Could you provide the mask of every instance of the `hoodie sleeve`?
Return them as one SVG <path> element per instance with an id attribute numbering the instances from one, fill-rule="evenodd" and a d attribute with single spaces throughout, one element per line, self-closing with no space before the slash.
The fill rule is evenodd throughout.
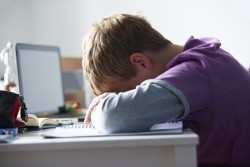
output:
<path id="1" fill-rule="evenodd" d="M 129 91 L 116 94 L 115 93 L 108 96 L 100 102 L 94 110 L 91 117 L 92 122 L 97 129 L 102 132 L 109 133 L 128 132 L 145 131 L 150 129 L 152 125 L 156 124 L 161 123 L 175 119 L 180 119 L 184 117 L 189 113 L 189 106 L 186 99 L 182 93 L 172 86 L 161 80 L 151 79 L 153 80 L 147 80 L 145 81 L 134 89 Z"/>

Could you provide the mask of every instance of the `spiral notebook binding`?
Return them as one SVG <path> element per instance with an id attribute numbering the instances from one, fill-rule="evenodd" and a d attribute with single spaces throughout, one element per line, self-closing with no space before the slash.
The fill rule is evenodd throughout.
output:
<path id="1" fill-rule="evenodd" d="M 63 125 L 60 127 L 58 128 L 65 129 L 73 129 L 88 128 L 93 128 L 95 127 L 91 124 L 73 124 L 69 125 Z"/>

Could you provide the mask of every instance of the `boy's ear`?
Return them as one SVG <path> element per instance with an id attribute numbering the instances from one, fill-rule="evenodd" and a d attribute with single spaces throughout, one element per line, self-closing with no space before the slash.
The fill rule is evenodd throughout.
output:
<path id="1" fill-rule="evenodd" d="M 135 65 L 136 69 L 137 68 L 152 69 L 153 65 L 150 59 L 145 55 L 141 53 L 133 53 L 132 55 L 131 53 L 130 59 L 131 63 Z"/>

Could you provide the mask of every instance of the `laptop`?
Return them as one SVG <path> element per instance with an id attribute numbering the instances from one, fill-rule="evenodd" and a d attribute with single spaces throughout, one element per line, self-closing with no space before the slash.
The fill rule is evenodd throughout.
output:
<path id="1" fill-rule="evenodd" d="M 20 94 L 24 97 L 25 102 L 28 109 L 27 111 L 28 113 L 37 115 L 38 117 L 41 115 L 46 115 L 46 117 L 58 118 L 59 123 L 61 118 L 64 123 L 66 118 L 79 117 L 70 113 L 62 114 L 61 112 L 64 107 L 65 98 L 64 100 L 64 90 L 62 74 L 61 65 L 61 61 L 60 50 L 58 46 L 38 45 L 33 44 L 17 43 L 15 48 L 16 50 L 16 58 L 17 64 L 18 82 L 19 90 Z M 72 120 L 76 119 L 69 119 Z"/>

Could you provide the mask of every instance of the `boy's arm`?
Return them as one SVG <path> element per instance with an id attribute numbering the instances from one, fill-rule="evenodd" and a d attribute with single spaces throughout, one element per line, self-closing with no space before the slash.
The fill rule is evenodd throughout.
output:
<path id="1" fill-rule="evenodd" d="M 91 120 L 94 125 L 99 131 L 104 132 L 112 133 L 117 132 L 125 132 L 142 131 L 149 130 L 152 125 L 158 123 L 163 123 L 175 119 L 179 119 L 183 117 L 188 114 L 189 110 L 189 106 L 185 98 L 182 93 L 170 85 L 162 81 L 153 79 L 155 80 L 148 80 L 144 82 L 135 89 L 125 92 L 117 94 L 110 94 L 99 102 L 95 107 L 91 115 Z"/>

